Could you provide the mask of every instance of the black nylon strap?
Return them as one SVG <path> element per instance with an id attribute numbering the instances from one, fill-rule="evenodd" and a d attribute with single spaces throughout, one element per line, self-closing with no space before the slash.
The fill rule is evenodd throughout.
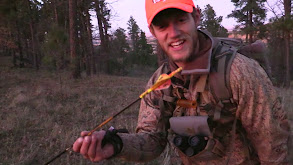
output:
<path id="1" fill-rule="evenodd" d="M 230 71 L 231 65 L 236 53 L 236 49 L 220 41 L 213 55 L 213 67 L 210 74 L 209 79 L 210 88 L 212 93 L 215 98 L 217 103 L 221 103 L 222 104 L 227 105 L 231 104 L 232 92 L 231 93 L 230 82 Z"/>
<path id="2" fill-rule="evenodd" d="M 106 144 L 112 144 L 114 148 L 114 154 L 109 158 L 108 159 L 115 157 L 116 155 L 120 153 L 123 147 L 123 143 L 121 139 L 117 134 L 118 133 L 128 133 L 128 130 L 126 129 L 115 129 L 111 130 L 107 130 L 102 141 L 101 145 L 102 149 Z"/>

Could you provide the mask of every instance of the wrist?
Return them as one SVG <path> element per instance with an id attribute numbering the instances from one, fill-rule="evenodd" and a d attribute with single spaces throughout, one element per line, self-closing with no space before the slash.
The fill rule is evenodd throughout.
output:
<path id="1" fill-rule="evenodd" d="M 110 129 L 108 130 L 107 130 L 102 141 L 101 145 L 102 149 L 106 144 L 112 144 L 114 150 L 114 154 L 110 157 L 108 159 L 115 157 L 116 155 L 120 153 L 123 147 L 123 143 L 121 137 L 116 133 L 127 133 L 129 132 L 125 129 Z"/>

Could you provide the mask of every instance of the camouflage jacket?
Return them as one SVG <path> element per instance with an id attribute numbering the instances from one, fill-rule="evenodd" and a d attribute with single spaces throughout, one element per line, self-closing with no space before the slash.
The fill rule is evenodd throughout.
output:
<path id="1" fill-rule="evenodd" d="M 241 123 L 241 127 L 245 132 L 244 139 L 242 133 L 238 131 L 236 133 L 234 144 L 231 144 L 232 132 L 230 128 L 220 140 L 226 148 L 226 152 L 225 156 L 215 160 L 198 161 L 190 160 L 188 157 L 180 155 L 184 164 L 213 164 L 218 165 L 225 164 L 230 157 L 229 164 L 248 164 L 248 159 L 253 160 L 249 164 L 288 164 L 288 146 L 289 126 L 286 114 L 282 108 L 281 101 L 276 92 L 272 83 L 265 72 L 257 62 L 240 54 L 236 54 L 231 66 L 230 75 L 230 81 L 233 97 L 238 107 L 231 112 Z M 168 131 L 169 127 L 168 120 L 169 115 L 166 120 L 166 113 L 160 110 L 159 102 L 163 94 L 162 91 L 154 91 L 146 96 L 141 102 L 136 134 L 119 134 L 123 142 L 123 148 L 118 157 L 128 161 L 144 162 L 149 161 L 159 156 L 165 148 L 168 142 Z M 182 88 L 185 98 L 191 100 L 199 100 L 199 106 L 208 102 L 214 103 L 215 99 L 207 87 L 200 90 L 198 87 L 198 82 L 204 80 L 205 75 L 200 76 L 196 74 L 191 74 L 185 77 L 177 76 L 177 79 L 182 79 L 182 86 L 172 82 L 173 88 Z M 199 115 L 205 115 L 190 109 L 179 110 L 175 107 L 175 111 L 171 112 L 171 116 L 177 116 L 184 115 L 188 116 Z M 147 84 L 147 88 L 151 87 L 165 69 L 166 65 L 162 65 L 153 75 Z M 176 65 L 169 65 L 172 71 L 176 69 Z M 247 150 L 249 144 L 250 157 L 247 156 Z M 205 95 L 199 96 L 199 92 Z M 211 50 L 206 53 L 212 53 Z M 188 79 L 188 85 L 185 84 Z M 200 99 L 197 97 L 205 97 Z"/>

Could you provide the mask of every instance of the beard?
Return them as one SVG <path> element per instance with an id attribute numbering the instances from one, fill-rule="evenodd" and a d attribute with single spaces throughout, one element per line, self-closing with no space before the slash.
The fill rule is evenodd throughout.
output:
<path id="1" fill-rule="evenodd" d="M 162 47 L 158 41 L 157 42 L 157 49 L 158 61 L 167 61 L 165 60 L 169 59 L 176 63 L 177 62 L 183 63 L 181 62 L 187 63 L 192 61 L 196 59 L 197 58 L 196 47 L 197 42 L 193 41 L 193 45 L 191 49 L 191 52 L 185 57 L 178 59 L 173 59 L 171 55 L 168 55 L 167 51 Z"/>

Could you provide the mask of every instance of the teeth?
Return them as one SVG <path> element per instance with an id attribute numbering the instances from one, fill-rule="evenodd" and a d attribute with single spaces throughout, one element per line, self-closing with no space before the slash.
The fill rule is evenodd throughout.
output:
<path id="1" fill-rule="evenodd" d="M 180 45 L 185 41 L 182 40 L 180 41 L 178 41 L 171 44 L 171 46 L 175 47 Z"/>

